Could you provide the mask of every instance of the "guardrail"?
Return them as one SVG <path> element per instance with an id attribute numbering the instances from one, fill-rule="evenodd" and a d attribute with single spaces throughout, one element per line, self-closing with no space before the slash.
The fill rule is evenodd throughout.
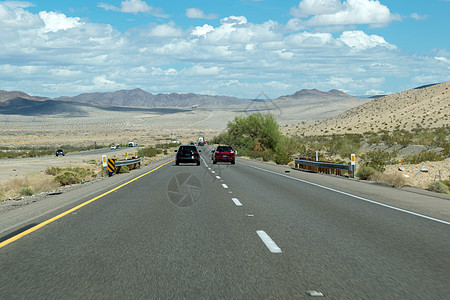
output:
<path id="1" fill-rule="evenodd" d="M 354 178 L 355 169 L 355 165 L 349 164 L 341 164 L 315 161 L 304 159 L 297 158 L 299 159 L 295 159 L 295 169 L 303 169 L 320 173 L 339 175 L 343 175 L 342 172 L 343 170 L 348 172 L 348 175 L 353 178 Z"/>
<path id="2" fill-rule="evenodd" d="M 106 170 L 110 177 L 111 176 L 115 173 L 115 174 L 119 173 L 122 166 L 129 166 L 129 169 L 134 169 L 141 166 L 142 158 L 138 157 L 140 158 L 131 158 L 133 159 L 119 161 L 114 159 L 108 159 L 108 163 L 107 170 L 105 167 L 105 171 L 106 173 Z"/>

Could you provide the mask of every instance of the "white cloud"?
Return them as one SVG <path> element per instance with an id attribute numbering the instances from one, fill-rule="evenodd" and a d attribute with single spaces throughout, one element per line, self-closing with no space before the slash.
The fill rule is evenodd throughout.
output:
<path id="1" fill-rule="evenodd" d="M 0 28 L 19 27 L 23 28 L 30 27 L 38 26 L 42 25 L 42 20 L 37 16 L 23 9 L 32 6 L 32 3 L 24 2 L 6 1 L 4 2 L 0 2 Z"/>
<path id="2" fill-rule="evenodd" d="M 81 25 L 80 18 L 75 17 L 75 18 L 68 17 L 61 13 L 41 11 L 39 14 L 40 18 L 44 21 L 45 25 L 44 32 L 56 32 L 60 30 L 65 30 L 77 27 Z"/>
<path id="3" fill-rule="evenodd" d="M 106 75 L 102 75 L 94 77 L 92 81 L 95 87 L 102 90 L 113 90 L 122 88 L 126 87 L 122 84 L 120 84 L 112 80 L 108 80 L 106 77 Z"/>
<path id="4" fill-rule="evenodd" d="M 0 47 L 0 57 L 4 63 L 0 63 L 0 86 L 11 90 L 24 89 L 36 95 L 50 96 L 73 95 L 85 92 L 135 88 L 139 87 L 152 92 L 195 92 L 209 90 L 211 94 L 227 95 L 253 98 L 262 91 L 270 92 L 270 97 L 289 94 L 303 88 L 317 88 L 323 90 L 334 88 L 361 95 L 370 90 L 393 90 L 388 84 L 415 77 L 414 83 L 431 80 L 437 82 L 448 80 L 450 53 L 445 49 L 436 49 L 425 55 L 413 55 L 405 53 L 386 41 L 381 35 L 369 34 L 360 30 L 348 30 L 338 33 L 327 32 L 324 28 L 297 32 L 286 32 L 283 25 L 271 20 L 261 23 L 252 23 L 244 16 L 230 16 L 222 19 L 218 25 L 207 24 L 193 28 L 182 28 L 173 22 L 155 23 L 131 29 L 123 33 L 106 24 L 100 24 L 54 12 L 33 13 L 25 7 L 10 5 L 0 2 L 0 26 L 8 30 L 0 30 L 0 43 L 9 47 Z"/>
<path id="5" fill-rule="evenodd" d="M 416 13 L 414 13 L 409 16 L 415 20 L 420 21 L 428 19 L 429 17 L 428 15 L 424 15 L 422 16 Z"/>
<path id="6" fill-rule="evenodd" d="M 299 2 L 298 8 L 291 8 L 291 14 L 298 17 L 307 17 L 311 15 L 320 15 L 337 13 L 338 11 L 342 9 L 342 5 L 340 0 L 304 0 Z"/>
<path id="7" fill-rule="evenodd" d="M 202 27 L 198 26 L 191 32 L 191 35 L 199 37 L 201 36 L 206 37 L 207 33 L 213 31 L 214 31 L 214 27 L 208 24 L 204 24 L 206 25 L 200 26 Z"/>
<path id="8" fill-rule="evenodd" d="M 196 8 L 187 8 L 186 11 L 186 15 L 188 18 L 199 19 L 216 19 L 219 17 L 215 14 L 211 13 L 207 15 L 200 9 Z"/>
<path id="9" fill-rule="evenodd" d="M 166 24 L 156 25 L 149 29 L 148 36 L 153 37 L 161 37 L 159 38 L 168 37 L 180 37 L 184 34 L 183 33 L 182 29 L 176 26 L 174 22 L 170 21 L 172 22 L 170 22 Z"/>
<path id="10" fill-rule="evenodd" d="M 294 19 L 289 23 L 290 27 L 300 29 L 311 27 L 318 27 L 360 25 L 366 24 L 375 27 L 382 27 L 387 26 L 390 22 L 401 19 L 397 14 L 391 14 L 389 8 L 382 4 L 377 0 L 346 0 L 342 4 L 340 0 L 302 0 L 297 8 L 291 10 L 291 14 L 300 19 Z M 310 18 L 303 21 L 303 18 L 313 16 Z"/>
<path id="11" fill-rule="evenodd" d="M 446 63 L 450 63 L 450 59 L 449 59 L 445 57 L 434 57 L 435 60 Z"/>
<path id="12" fill-rule="evenodd" d="M 385 47 L 389 49 L 395 49 L 396 47 L 386 42 L 383 37 L 376 35 L 368 35 L 362 31 L 347 31 L 343 32 L 339 39 L 341 41 L 345 44 L 351 48 L 358 50 L 363 50 L 376 47 L 378 46 Z"/>
<path id="13" fill-rule="evenodd" d="M 388 94 L 384 91 L 380 90 L 371 89 L 367 91 L 366 91 L 364 95 L 369 96 L 384 95 Z"/>
<path id="14" fill-rule="evenodd" d="M 196 65 L 190 68 L 185 71 L 186 75 L 193 76 L 213 76 L 217 75 L 221 72 L 221 68 L 217 67 L 205 67 L 201 65 Z"/>
<path id="15" fill-rule="evenodd" d="M 155 8 L 149 5 L 145 1 L 139 0 L 125 0 L 121 2 L 121 6 L 119 7 L 106 3 L 98 3 L 98 7 L 102 8 L 108 11 L 110 10 L 125 13 L 131 13 L 135 14 L 142 13 L 150 13 L 156 16 L 161 17 L 169 17 L 166 15 L 161 13 L 161 9 Z"/>

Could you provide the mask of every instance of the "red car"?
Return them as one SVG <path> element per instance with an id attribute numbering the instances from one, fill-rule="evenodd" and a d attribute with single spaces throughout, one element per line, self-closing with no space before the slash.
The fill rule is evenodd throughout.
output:
<path id="1" fill-rule="evenodd" d="M 216 148 L 213 152 L 212 158 L 213 160 L 213 164 L 215 164 L 218 162 L 231 162 L 231 164 L 235 164 L 235 151 L 234 151 L 232 146 L 224 145 L 220 145 L 216 147 Z"/>

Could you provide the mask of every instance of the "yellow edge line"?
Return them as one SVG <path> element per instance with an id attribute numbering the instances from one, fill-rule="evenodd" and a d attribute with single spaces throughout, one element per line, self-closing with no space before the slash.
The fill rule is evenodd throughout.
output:
<path id="1" fill-rule="evenodd" d="M 170 162 L 165 163 L 158 167 L 149 171 L 117 187 L 98 196 L 79 205 L 54 217 L 43 222 L 27 230 L 8 239 L 0 243 L 0 248 L 1 248 L 39 229 L 47 225 L 52 222 L 57 220 L 95 201 L 121 188 L 149 174 L 170 163 L 175 160 L 168 161 Z"/>

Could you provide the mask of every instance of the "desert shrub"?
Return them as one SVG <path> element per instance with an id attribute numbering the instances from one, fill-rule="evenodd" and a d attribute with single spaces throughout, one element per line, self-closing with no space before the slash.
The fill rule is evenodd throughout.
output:
<path id="1" fill-rule="evenodd" d="M 220 134 L 219 135 L 212 138 L 211 141 L 212 144 L 231 144 L 230 142 L 230 138 L 228 132 L 224 132 Z"/>
<path id="2" fill-rule="evenodd" d="M 431 182 L 428 186 L 427 189 L 431 191 L 445 194 L 449 194 L 449 189 L 447 185 L 442 182 L 438 181 L 433 181 L 435 182 Z"/>
<path id="3" fill-rule="evenodd" d="M 85 180 L 95 177 L 95 173 L 92 171 L 88 169 L 76 167 L 77 168 L 69 168 L 61 170 L 61 172 L 55 177 L 55 181 L 63 185 L 77 184 L 82 182 Z"/>
<path id="4" fill-rule="evenodd" d="M 179 143 L 159 143 L 158 145 L 157 143 L 155 147 L 159 149 L 165 149 L 176 148 L 181 144 Z"/>
<path id="5" fill-rule="evenodd" d="M 55 177 L 55 181 L 59 182 L 62 186 L 73 184 L 77 184 L 82 182 L 82 179 L 80 175 L 73 171 L 64 171 L 64 172 L 60 174 Z"/>
<path id="6" fill-rule="evenodd" d="M 415 155 L 410 155 L 406 157 L 405 158 L 405 162 L 409 163 L 410 164 L 418 164 L 425 161 L 439 161 L 444 160 L 444 155 L 441 153 L 439 153 L 431 151 L 425 151 Z"/>
<path id="7" fill-rule="evenodd" d="M 119 170 L 119 173 L 130 173 L 130 171 L 129 167 L 125 165 L 126 166 L 121 166 Z"/>
<path id="8" fill-rule="evenodd" d="M 29 187 L 24 187 L 20 190 L 19 194 L 22 196 L 31 196 L 35 194 L 35 190 L 32 187 L 28 186 Z"/>
<path id="9" fill-rule="evenodd" d="M 284 152 L 279 152 L 281 153 L 276 153 L 273 158 L 274 158 L 274 162 L 277 164 L 283 165 L 287 165 L 288 163 L 292 161 L 292 159 L 288 153 Z"/>
<path id="10" fill-rule="evenodd" d="M 406 180 L 404 176 L 400 173 L 387 174 L 379 172 L 377 172 L 370 178 L 373 180 L 378 182 L 382 182 L 394 187 L 398 188 L 402 187 L 406 184 Z"/>
<path id="11" fill-rule="evenodd" d="M 378 171 L 382 172 L 385 170 L 385 166 L 389 164 L 393 164 L 395 158 L 397 154 L 398 153 L 394 151 L 392 152 L 386 151 L 379 149 L 375 150 L 364 153 L 361 157 L 362 165 L 368 166 L 373 168 L 377 170 Z"/>
<path id="12" fill-rule="evenodd" d="M 147 148 L 140 149 L 138 152 L 138 156 L 142 157 L 146 156 L 149 157 L 153 157 L 157 155 L 159 150 L 160 153 L 162 153 L 162 151 L 157 149 L 153 147 L 145 147 Z"/>
<path id="13" fill-rule="evenodd" d="M 59 174 L 62 170 L 62 168 L 56 167 L 50 167 L 45 170 L 45 174 L 50 175 L 54 175 L 52 176 Z"/>
<path id="14" fill-rule="evenodd" d="M 6 200 L 6 196 L 2 193 L 0 193 L 0 203 L 4 202 Z"/>
<path id="15" fill-rule="evenodd" d="M 367 166 L 361 166 L 360 168 L 359 166 L 357 173 L 356 171 L 356 176 L 362 180 L 370 180 L 373 175 L 377 172 L 374 168 Z"/>

